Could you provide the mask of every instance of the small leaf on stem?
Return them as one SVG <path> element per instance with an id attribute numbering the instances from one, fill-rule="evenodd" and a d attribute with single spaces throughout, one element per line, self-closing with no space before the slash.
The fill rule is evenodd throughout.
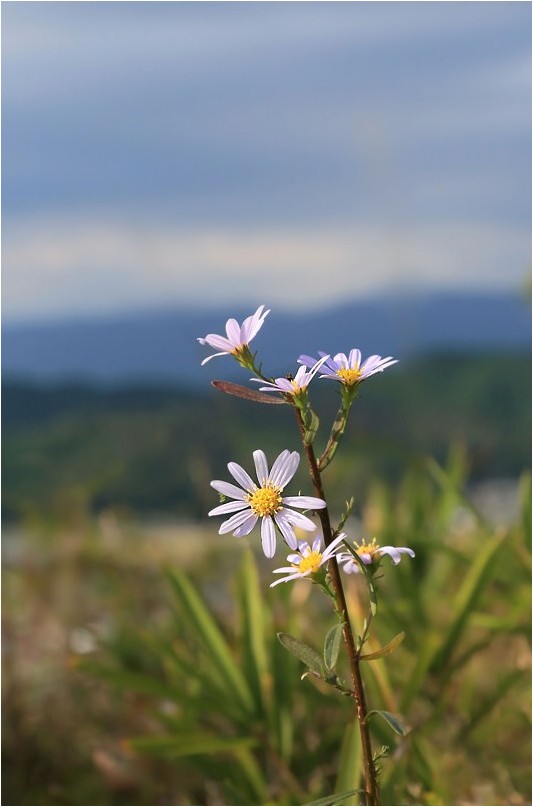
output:
<path id="1" fill-rule="evenodd" d="M 321 657 L 315 650 L 300 640 L 287 633 L 281 632 L 277 634 L 279 640 L 284 647 L 305 664 L 306 664 L 311 671 L 322 678 L 327 677 L 325 667 Z"/>
<path id="2" fill-rule="evenodd" d="M 378 715 L 392 728 L 394 732 L 401 736 L 407 736 L 410 730 L 408 727 L 404 726 L 399 717 L 387 711 L 374 709 L 367 713 L 366 720 L 368 721 L 373 714 Z"/>
<path id="3" fill-rule="evenodd" d="M 235 383 L 219 380 L 214 380 L 211 383 L 215 388 L 225 393 L 233 396 L 260 403 L 271 404 L 283 404 L 287 403 L 285 399 L 272 395 L 268 395 Z"/>
<path id="4" fill-rule="evenodd" d="M 330 629 L 326 635 L 324 647 L 324 661 L 328 670 L 333 670 L 336 664 L 341 644 L 343 625 L 339 623 Z"/>
<path id="5" fill-rule="evenodd" d="M 371 653 L 359 656 L 360 660 L 368 661 L 380 658 L 391 654 L 403 641 L 406 635 L 404 631 L 403 631 L 398 634 L 379 650 Z"/>

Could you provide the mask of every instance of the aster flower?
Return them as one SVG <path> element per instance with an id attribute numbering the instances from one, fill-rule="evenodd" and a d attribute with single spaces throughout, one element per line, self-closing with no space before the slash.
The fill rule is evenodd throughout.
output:
<path id="1" fill-rule="evenodd" d="M 262 379 L 252 378 L 251 381 L 266 384 L 258 389 L 261 391 L 268 392 L 278 392 L 288 394 L 294 397 L 300 396 L 305 393 L 311 381 L 319 370 L 329 357 L 326 353 L 322 358 L 311 364 L 309 371 L 306 365 L 301 365 L 292 379 L 285 377 L 276 378 L 274 382 L 266 382 Z"/>
<path id="2" fill-rule="evenodd" d="M 298 552 L 288 555 L 287 559 L 291 564 L 291 566 L 278 568 L 272 572 L 276 574 L 286 574 L 286 576 L 277 580 L 269 585 L 273 587 L 281 583 L 290 581 L 315 575 L 336 553 L 340 544 L 346 536 L 342 532 L 338 537 L 333 540 L 327 548 L 321 551 L 321 547 L 322 541 L 321 537 L 316 538 L 311 548 L 308 542 L 301 542 L 298 547 Z"/>
<path id="3" fill-rule="evenodd" d="M 219 530 L 219 534 L 231 533 L 238 537 L 248 535 L 254 528 L 259 518 L 261 518 L 261 535 L 264 554 L 270 558 L 275 554 L 276 544 L 276 525 L 291 549 L 296 549 L 298 542 L 292 525 L 307 531 L 314 531 L 317 527 L 308 517 L 290 508 L 321 510 L 327 503 L 321 498 L 305 496 L 282 497 L 282 492 L 295 474 L 301 458 L 297 452 L 283 451 L 276 459 L 270 471 L 263 451 L 255 450 L 253 456 L 258 483 L 257 485 L 241 466 L 233 462 L 228 463 L 228 469 L 241 488 L 225 481 L 215 480 L 210 483 L 215 490 L 232 500 L 214 508 L 207 514 L 210 516 L 234 513 L 230 518 L 223 522 Z"/>
<path id="4" fill-rule="evenodd" d="M 399 361 L 389 356 L 384 358 L 378 355 L 371 355 L 361 364 L 362 356 L 361 351 L 357 349 L 352 349 L 349 354 L 340 353 L 326 359 L 321 378 L 326 378 L 338 381 L 345 385 L 350 387 L 385 369 Z M 306 366 L 313 363 L 315 359 L 306 355 L 301 355 L 297 362 Z M 321 357 L 328 355 L 319 351 Z"/>
<path id="5" fill-rule="evenodd" d="M 415 553 L 412 549 L 405 547 L 379 546 L 374 538 L 371 543 L 360 543 L 354 542 L 354 546 L 356 553 L 362 562 L 366 565 L 377 564 L 385 554 L 390 556 L 394 565 L 400 564 L 401 554 L 408 554 L 411 558 L 415 557 Z M 351 553 L 347 552 L 341 552 L 338 557 L 339 563 L 343 564 L 344 571 L 349 574 L 361 572 L 359 566 Z"/>
<path id="6" fill-rule="evenodd" d="M 239 360 L 243 360 L 246 367 L 251 357 L 248 348 L 249 343 L 257 334 L 270 310 L 265 310 L 265 306 L 261 305 L 254 314 L 246 318 L 240 326 L 236 319 L 230 318 L 226 323 L 226 337 L 215 334 L 209 334 L 198 340 L 202 345 L 206 344 L 220 351 L 209 356 L 202 361 L 202 366 L 214 357 L 228 354 L 235 356 Z"/>

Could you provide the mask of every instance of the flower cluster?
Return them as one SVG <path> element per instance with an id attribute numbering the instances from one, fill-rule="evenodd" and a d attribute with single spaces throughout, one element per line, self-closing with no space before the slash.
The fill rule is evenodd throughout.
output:
<path id="1" fill-rule="evenodd" d="M 414 558 L 416 553 L 411 549 L 406 547 L 379 546 L 374 538 L 371 543 L 353 543 L 354 549 L 361 562 L 368 566 L 377 566 L 382 557 L 386 555 L 390 556 L 394 565 L 396 565 L 400 562 L 402 553 Z M 360 569 L 359 565 L 350 552 L 341 552 L 338 556 L 339 563 L 343 564 L 344 571 L 348 574 L 359 573 Z"/>
<path id="2" fill-rule="evenodd" d="M 269 471 L 266 457 L 263 451 L 255 450 L 253 456 L 258 484 L 256 484 L 246 471 L 236 463 L 230 462 L 227 467 L 234 479 L 239 483 L 240 487 L 221 480 L 212 480 L 211 485 L 216 491 L 233 500 L 220 505 L 209 512 L 209 516 L 235 513 L 230 518 L 223 522 L 219 530 L 220 534 L 232 532 L 237 537 L 245 536 L 251 532 L 260 518 L 263 553 L 268 557 L 273 557 L 276 549 L 276 526 L 291 549 L 297 549 L 297 540 L 294 525 L 306 531 L 314 531 L 317 527 L 308 517 L 292 509 L 316 510 L 326 507 L 326 502 L 321 498 L 306 496 L 282 496 L 283 490 L 296 473 L 300 460 L 299 453 L 285 450 L 277 458 Z"/>
<path id="3" fill-rule="evenodd" d="M 311 545 L 305 541 L 299 543 L 295 529 L 311 532 L 316 531 L 316 524 L 299 510 L 316 511 L 327 507 L 323 498 L 302 495 L 284 496 L 284 490 L 296 473 L 301 458 L 296 451 L 282 450 L 270 469 L 263 450 L 255 450 L 253 454 L 257 482 L 236 462 L 228 462 L 228 470 L 238 485 L 222 480 L 213 480 L 210 485 L 222 496 L 223 502 L 209 512 L 209 516 L 228 515 L 219 528 L 219 534 L 233 533 L 236 537 L 248 536 L 260 520 L 263 553 L 269 558 L 275 555 L 278 532 L 293 552 L 287 558 L 290 565 L 273 571 L 286 576 L 275 581 L 271 586 L 301 578 L 325 579 L 325 565 L 335 557 L 345 572 L 349 574 L 361 571 L 352 554 L 340 549 L 348 546 L 344 532 L 336 537 L 322 550 L 322 537 L 317 537 Z M 307 388 L 320 371 L 320 378 L 338 381 L 343 385 L 343 395 L 350 403 L 360 382 L 396 363 L 396 358 L 373 355 L 362 361 L 361 351 L 354 348 L 348 354 L 338 353 L 333 356 L 320 351 L 318 360 L 305 354 L 298 358 L 300 366 L 294 375 L 268 379 L 255 367 L 255 358 L 249 350 L 249 343 L 257 335 L 270 311 L 262 304 L 253 314 L 245 319 L 241 325 L 233 318 L 226 321 L 226 336 L 211 333 L 197 340 L 203 345 L 207 344 L 218 351 L 203 360 L 202 365 L 217 356 L 232 355 L 241 365 L 254 371 L 257 376 L 251 381 L 264 385 L 259 388 L 261 392 L 278 393 L 302 412 L 307 412 Z M 371 544 L 354 544 L 354 550 L 363 563 L 376 568 L 384 555 L 390 555 L 394 564 L 399 563 L 402 553 L 414 557 L 414 552 L 406 547 L 379 546 L 374 539 Z"/>

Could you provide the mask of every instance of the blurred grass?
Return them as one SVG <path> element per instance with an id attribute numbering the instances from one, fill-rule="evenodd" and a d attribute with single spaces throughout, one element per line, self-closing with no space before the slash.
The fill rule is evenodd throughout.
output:
<path id="1" fill-rule="evenodd" d="M 350 733 L 350 702 L 316 680 L 299 680 L 303 667 L 276 641 L 276 630 L 288 631 L 319 648 L 333 621 L 326 600 L 306 582 L 268 589 L 272 564 L 260 555 L 257 535 L 252 556 L 243 540 L 216 536 L 216 525 L 144 527 L 109 510 L 96 519 L 72 503 L 57 519 L 34 520 L 4 543 L 3 803 L 16 804 L 301 804 L 358 787 L 357 738 Z M 365 664 L 369 706 L 401 714 L 412 730 L 406 738 L 397 737 L 381 721 L 372 721 L 374 749 L 390 746 L 390 756 L 381 763 L 384 805 L 530 804 L 530 481 L 521 479 L 521 510 L 511 524 L 494 524 L 465 497 L 466 465 L 462 451 L 454 450 L 443 467 L 419 459 L 395 487 L 375 481 L 363 507 L 346 527 L 350 535 L 376 536 L 380 544 L 411 546 L 418 555 L 394 568 L 387 566 L 379 583 L 379 610 L 368 652 L 375 651 L 403 629 L 407 638 L 391 656 Z M 348 601 L 355 622 L 362 623 L 366 607 L 357 579 L 348 579 Z"/>

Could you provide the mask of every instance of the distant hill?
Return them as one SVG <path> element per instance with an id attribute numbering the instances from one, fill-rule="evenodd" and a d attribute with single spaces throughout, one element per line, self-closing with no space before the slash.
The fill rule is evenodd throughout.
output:
<path id="1" fill-rule="evenodd" d="M 268 372 L 284 372 L 293 367 L 300 352 L 313 353 L 319 349 L 335 352 L 359 346 L 364 352 L 398 356 L 402 360 L 426 355 L 437 350 L 450 351 L 529 349 L 531 334 L 531 311 L 521 297 L 508 294 L 449 294 L 384 297 L 355 302 L 339 307 L 305 313 L 272 312 L 252 346 L 259 348 Z M 221 333 L 229 315 L 242 319 L 254 309 L 250 307 L 245 310 L 227 308 L 208 311 L 182 309 L 135 313 L 98 319 L 83 319 L 43 324 L 4 324 L 2 354 L 4 377 L 31 377 L 42 380 L 74 379 L 105 382 L 132 381 L 194 385 L 221 374 L 220 362 L 201 368 L 200 361 L 207 353 L 195 339 L 210 332 Z M 235 365 L 225 361 L 223 376 L 235 375 Z"/>
<path id="2" fill-rule="evenodd" d="M 228 459 L 250 464 L 252 451 L 263 446 L 271 458 L 285 448 L 300 450 L 290 407 L 262 406 L 218 393 L 207 382 L 200 390 L 156 387 L 6 382 L 2 388 L 3 456 L 3 516 L 15 520 L 30 514 L 63 510 L 78 501 L 97 512 L 108 506 L 125 507 L 133 513 L 158 513 L 201 518 L 217 501 L 208 481 L 226 477 Z M 423 465 L 428 454 L 444 462 L 451 446 L 464 446 L 472 480 L 516 477 L 530 466 L 531 426 L 531 361 L 527 352 L 494 351 L 468 355 L 440 354 L 399 364 L 362 385 L 337 459 L 326 472 L 326 480 L 337 509 L 342 509 L 347 485 L 360 502 L 371 480 L 385 478 L 398 484 L 408 468 Z M 320 381 L 313 385 L 312 400 L 322 420 L 316 443 L 322 451 L 338 404 L 338 385 Z M 301 471 L 295 487 L 305 486 L 305 471 Z"/>

